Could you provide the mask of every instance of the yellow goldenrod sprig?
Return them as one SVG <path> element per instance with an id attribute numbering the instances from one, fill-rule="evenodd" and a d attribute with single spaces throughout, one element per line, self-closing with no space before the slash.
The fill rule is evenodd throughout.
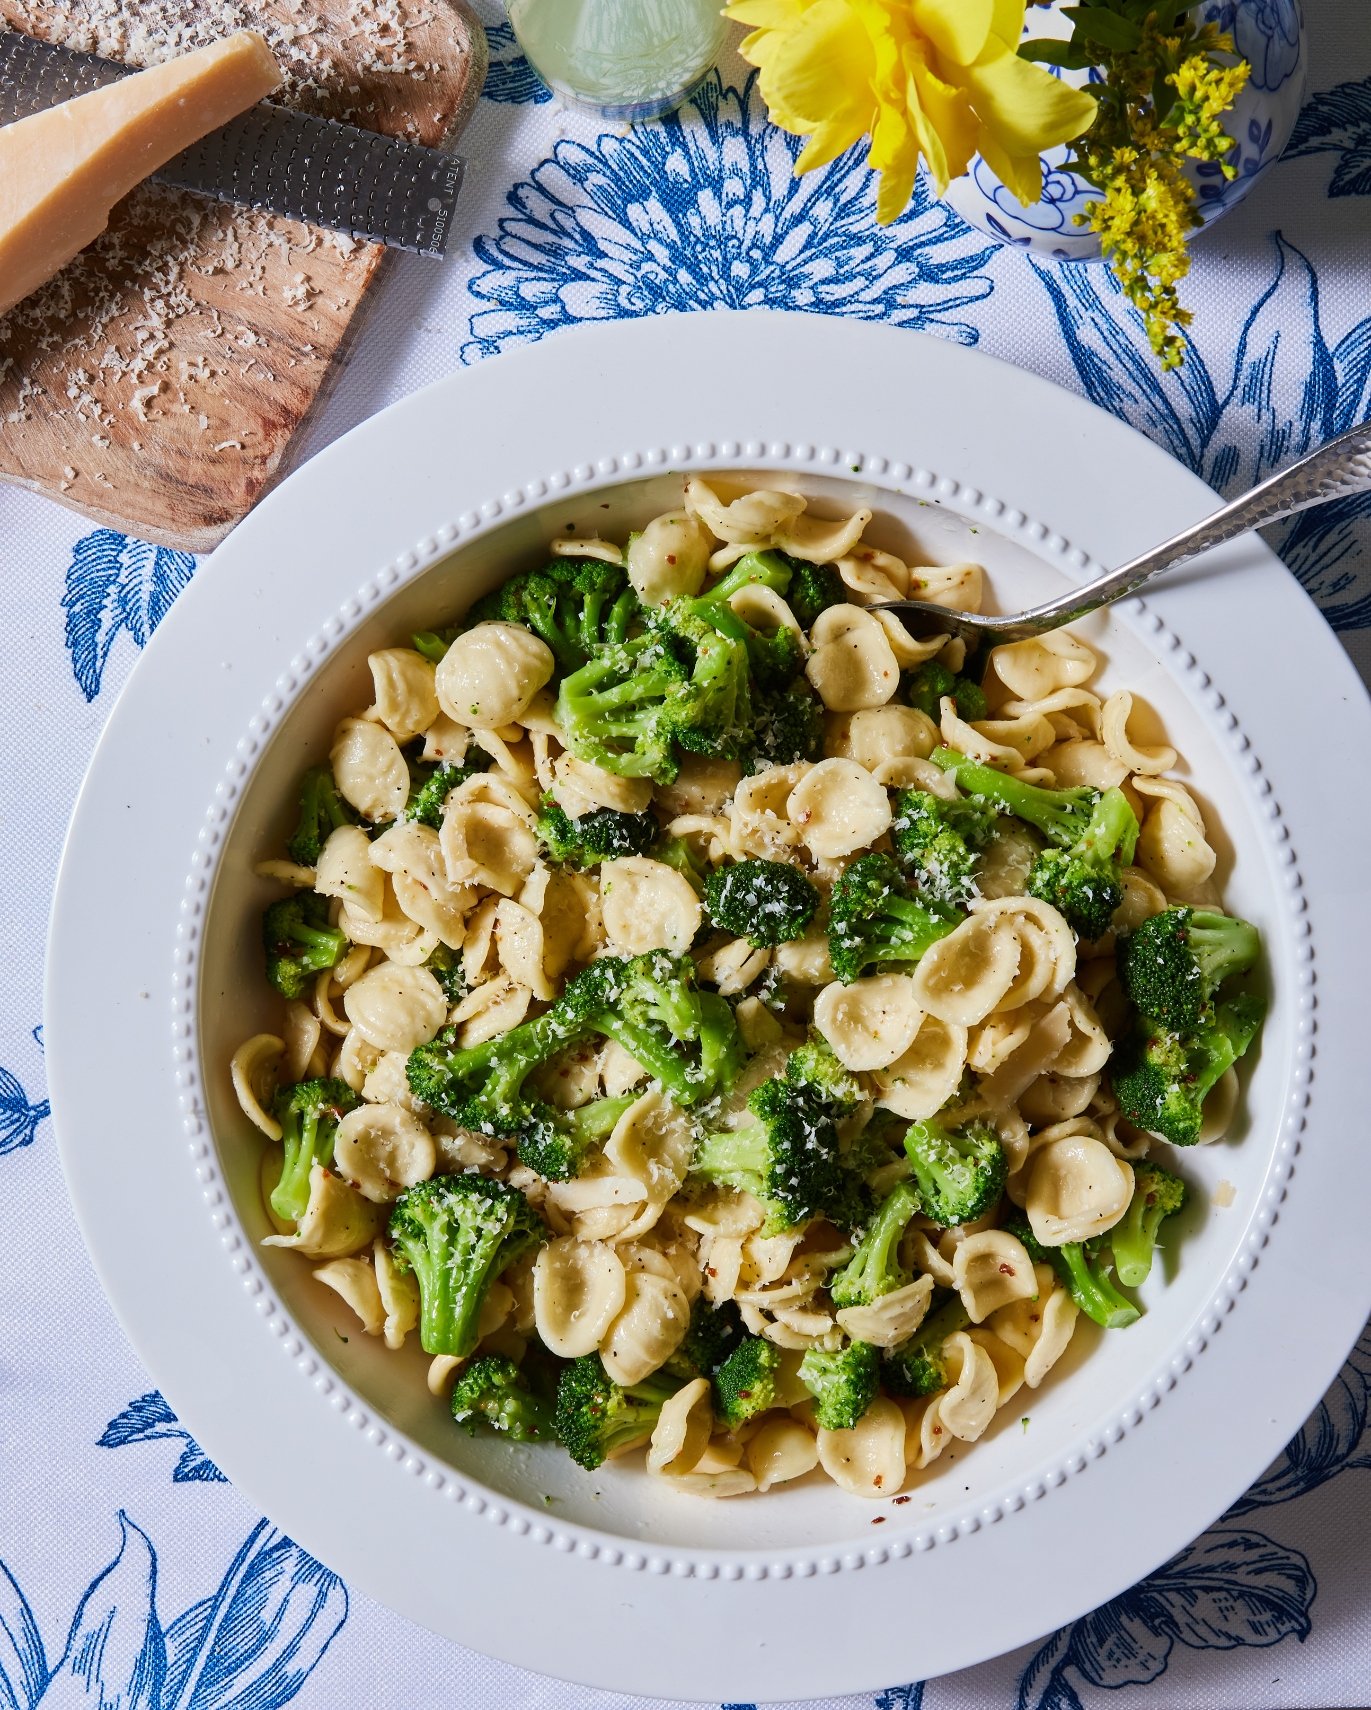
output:
<path id="1" fill-rule="evenodd" d="M 1187 161 L 1211 162 L 1230 180 L 1237 172 L 1228 158 L 1235 146 L 1221 122 L 1248 81 L 1247 62 L 1223 63 L 1234 54 L 1234 41 L 1211 24 L 1197 25 L 1181 17 L 1167 31 L 1154 11 L 1141 20 L 1136 45 L 1093 49 L 1099 56 L 1104 80 L 1096 86 L 1099 117 L 1077 144 L 1069 165 L 1104 194 L 1088 206 L 1084 220 L 1100 238 L 1103 252 L 1127 296 L 1143 316 L 1150 344 L 1166 370 L 1181 365 L 1186 348 L 1182 333 L 1192 316 L 1180 303 L 1178 287 L 1189 271 L 1188 236 L 1202 224 L 1195 190 L 1186 173 Z"/>

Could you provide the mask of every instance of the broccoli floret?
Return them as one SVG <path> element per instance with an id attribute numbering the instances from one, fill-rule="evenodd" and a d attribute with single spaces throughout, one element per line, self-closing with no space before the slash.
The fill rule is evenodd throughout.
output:
<path id="1" fill-rule="evenodd" d="M 1139 825 L 1126 797 L 1116 787 L 1102 792 L 1086 787 L 1053 789 L 1031 784 L 942 747 L 931 755 L 934 761 L 952 774 L 964 792 L 988 802 L 1034 827 L 1054 846 L 1039 855 L 1028 878 L 1028 892 L 1056 906 L 1080 936 L 1092 940 L 1105 933 L 1122 898 L 1121 868 L 1132 861 Z"/>
<path id="2" fill-rule="evenodd" d="M 521 1122 L 517 1149 L 521 1162 L 549 1180 L 568 1180 L 579 1175 L 589 1149 L 607 1139 L 623 1114 L 636 1100 L 636 1093 L 620 1097 L 598 1099 L 570 1111 L 540 1102 L 529 1107 Z"/>
<path id="3" fill-rule="evenodd" d="M 287 999 L 299 999 L 317 974 L 335 966 L 347 950 L 348 941 L 343 932 L 329 925 L 327 901 L 312 890 L 279 900 L 264 912 L 262 930 L 268 982 Z"/>
<path id="4" fill-rule="evenodd" d="M 559 1004 L 501 1036 L 464 1050 L 455 1045 L 455 1028 L 444 1029 L 435 1039 L 412 1050 L 407 1061 L 407 1080 L 415 1098 L 467 1128 L 492 1136 L 515 1137 L 539 1106 L 525 1095 L 524 1084 L 531 1073 L 564 1047 L 581 1037 L 586 1030 Z"/>
<path id="5" fill-rule="evenodd" d="M 793 632 L 787 629 L 763 633 L 744 621 L 749 662 L 756 686 L 764 690 L 789 683 L 802 670 L 804 661 L 803 646 Z M 794 563 L 773 550 L 747 553 L 717 582 L 698 597 L 699 601 L 725 607 L 734 594 L 749 586 L 760 585 L 784 594 L 791 584 Z"/>
<path id="6" fill-rule="evenodd" d="M 738 1308 L 734 1302 L 726 1301 L 715 1307 L 701 1294 L 694 1303 L 686 1335 L 663 1367 L 669 1373 L 685 1380 L 711 1376 L 743 1338 L 744 1332 Z"/>
<path id="7" fill-rule="evenodd" d="M 663 1407 L 680 1386 L 677 1381 L 659 1372 L 628 1388 L 617 1385 L 607 1376 L 598 1354 L 589 1354 L 572 1361 L 563 1371 L 556 1391 L 555 1424 L 557 1439 L 580 1466 L 593 1471 L 607 1459 L 649 1439 Z"/>
<path id="8" fill-rule="evenodd" d="M 925 1318 L 919 1329 L 909 1340 L 882 1356 L 881 1373 L 884 1386 L 890 1394 L 903 1397 L 930 1396 L 949 1386 L 950 1376 L 943 1354 L 944 1343 L 952 1335 L 966 1328 L 971 1320 L 960 1297 L 955 1291 L 943 1298 Z"/>
<path id="9" fill-rule="evenodd" d="M 277 1091 L 271 1109 L 281 1127 L 284 1159 L 280 1178 L 270 1197 L 271 1208 L 285 1221 L 298 1222 L 308 1205 L 311 1170 L 316 1163 L 328 1168 L 332 1165 L 334 1138 L 340 1117 L 358 1106 L 360 1098 L 342 1079 L 320 1078 L 283 1086 Z"/>
<path id="10" fill-rule="evenodd" d="M 714 1372 L 713 1385 L 716 1414 L 732 1430 L 776 1405 L 776 1381 L 781 1351 L 776 1345 L 758 1336 L 746 1336 Z"/>
<path id="11" fill-rule="evenodd" d="M 1118 1281 L 1128 1287 L 1137 1287 L 1145 1281 L 1150 1271 L 1162 1222 L 1181 1211 L 1188 1196 L 1187 1186 L 1182 1179 L 1159 1165 L 1144 1159 L 1134 1164 L 1134 1192 L 1123 1219 L 1108 1232 Z"/>
<path id="12" fill-rule="evenodd" d="M 744 587 L 760 585 L 784 595 L 790 586 L 792 577 L 792 562 L 781 553 L 771 550 L 756 550 L 745 554 L 725 574 L 697 597 L 719 604 L 725 604 Z"/>
<path id="13" fill-rule="evenodd" d="M 1113 1088 L 1123 1114 L 1137 1126 L 1182 1146 L 1196 1143 L 1203 1127 L 1203 1103 L 1225 1072 L 1241 1058 L 1259 1033 L 1265 1013 L 1265 1003 L 1254 994 L 1242 992 L 1219 1003 L 1197 1031 L 1186 1038 L 1169 1031 L 1143 1016 L 1116 1051 L 1110 1070 Z"/>
<path id="14" fill-rule="evenodd" d="M 1119 1291 L 1109 1273 L 1109 1267 L 1100 1257 L 1101 1248 L 1109 1244 L 1109 1235 L 1084 1243 L 1072 1243 L 1051 1247 L 1045 1246 L 1036 1239 L 1024 1213 L 1018 1212 L 1005 1224 L 1006 1230 L 1020 1241 L 1035 1264 L 1044 1263 L 1051 1265 L 1081 1311 L 1103 1328 L 1125 1328 L 1141 1316 L 1137 1306 Z"/>
<path id="15" fill-rule="evenodd" d="M 755 689 L 753 696 L 754 716 L 750 742 L 741 756 L 744 772 L 750 775 L 774 766 L 822 758 L 824 731 L 822 704 L 802 676 L 797 678 L 780 690 Z"/>
<path id="16" fill-rule="evenodd" d="M 570 817 L 553 798 L 549 796 L 544 798 L 538 821 L 538 835 L 551 858 L 561 865 L 584 869 L 620 857 L 646 854 L 659 835 L 659 825 L 650 809 L 636 814 L 601 807 L 578 817 Z"/>
<path id="17" fill-rule="evenodd" d="M 785 1078 L 828 1111 L 835 1119 L 850 1115 L 863 1101 L 865 1095 L 860 1082 L 841 1062 L 821 1034 L 813 1032 L 804 1045 L 792 1052 L 787 1062 Z"/>
<path id="18" fill-rule="evenodd" d="M 955 1226 L 983 1216 L 994 1206 L 1004 1189 L 1008 1168 L 1005 1153 L 993 1128 L 987 1123 L 974 1120 L 958 1128 L 948 1128 L 932 1118 L 912 1124 L 905 1138 L 905 1149 L 916 1179 L 924 1213 L 939 1227 Z"/>
<path id="19" fill-rule="evenodd" d="M 1116 957 L 1121 985 L 1137 1008 L 1161 1027 L 1182 1034 L 1196 1031 L 1204 1021 L 1215 994 L 1229 978 L 1249 971 L 1260 955 L 1260 938 L 1256 928 L 1245 921 L 1213 911 L 1178 906 L 1153 916 L 1119 944 Z"/>
<path id="20" fill-rule="evenodd" d="M 763 1082 L 748 1098 L 748 1119 L 737 1128 L 707 1134 L 697 1143 L 690 1172 L 697 1179 L 749 1192 L 767 1207 L 767 1229 L 773 1232 L 796 1225 L 825 1210 L 838 1198 L 844 1185 L 838 1162 L 838 1135 L 832 1115 L 816 1097 L 786 1076 L 777 1076 Z"/>
<path id="21" fill-rule="evenodd" d="M 458 1375 L 451 1396 L 452 1417 L 474 1435 L 480 1422 L 486 1423 L 497 1432 L 520 1442 L 548 1440 L 556 1432 L 551 1404 L 533 1392 L 515 1362 L 503 1355 L 485 1354 L 470 1363 Z"/>
<path id="22" fill-rule="evenodd" d="M 563 1012 L 567 1025 L 614 1039 L 654 1077 L 677 1104 L 695 1105 L 731 1087 L 742 1064 L 742 1045 L 733 1013 L 725 998 L 696 989 L 690 960 L 659 951 L 631 958 L 600 957 L 570 982 L 552 1013 Z"/>
<path id="23" fill-rule="evenodd" d="M 921 1209 L 919 1190 L 912 1183 L 902 1182 L 897 1185 L 880 1204 L 847 1265 L 830 1279 L 828 1287 L 835 1305 L 842 1308 L 871 1304 L 883 1296 L 907 1285 L 912 1281 L 911 1271 L 900 1261 L 899 1251 L 903 1236 L 911 1220 Z"/>
<path id="24" fill-rule="evenodd" d="M 641 610 L 622 567 L 591 558 L 562 557 L 551 560 L 544 567 L 515 576 L 498 591 L 495 613 L 488 614 L 479 607 L 469 615 L 469 621 L 482 621 L 488 615 L 529 628 L 550 647 L 560 672 L 574 672 L 604 646 L 622 642 Z"/>
<path id="25" fill-rule="evenodd" d="M 716 927 L 761 947 L 770 947 L 802 937 L 821 900 L 816 887 L 799 869 L 787 863 L 762 859 L 750 859 L 729 864 L 713 872 L 705 881 L 704 900 L 711 920 Z"/>
<path id="26" fill-rule="evenodd" d="M 698 895 L 703 895 L 705 881 L 710 870 L 708 864 L 699 860 L 686 839 L 680 836 L 662 837 L 651 851 L 652 858 L 670 866 L 684 876 Z"/>
<path id="27" fill-rule="evenodd" d="M 415 1276 L 420 1295 L 420 1344 L 426 1353 L 465 1358 L 476 1345 L 480 1309 L 490 1284 L 509 1264 L 543 1240 L 548 1232 L 536 1210 L 518 1189 L 474 1173 L 435 1176 L 404 1191 L 393 1206 L 388 1226 L 396 1267 Z"/>
<path id="28" fill-rule="evenodd" d="M 749 744 L 754 721 L 748 639 L 754 634 L 728 607 L 705 599 L 681 598 L 667 606 L 657 621 L 679 656 L 688 661 L 688 684 L 673 697 L 667 715 L 675 741 L 687 752 L 736 759 Z"/>
<path id="29" fill-rule="evenodd" d="M 815 1420 L 820 1429 L 835 1431 L 854 1428 L 876 1397 L 879 1381 L 879 1357 L 877 1349 L 870 1343 L 854 1341 L 833 1353 L 812 1347 L 805 1353 L 798 1370 L 799 1378 L 815 1399 Z"/>
<path id="30" fill-rule="evenodd" d="M 873 852 L 861 856 L 844 871 L 833 888 L 830 903 L 829 945 L 831 962 L 838 979 L 847 984 L 857 980 L 868 967 L 903 966 L 917 962 L 933 944 L 951 932 L 964 917 L 961 912 L 937 901 L 921 900 L 905 880 L 892 856 Z"/>
<path id="31" fill-rule="evenodd" d="M 997 816 L 991 806 L 974 798 L 949 801 L 920 790 L 910 789 L 896 792 L 891 832 L 895 855 L 922 895 L 949 906 L 964 905 L 977 894 L 976 875 L 979 855 L 991 838 Z"/>
<path id="32" fill-rule="evenodd" d="M 286 845 L 291 860 L 305 866 L 315 866 L 329 834 L 339 826 L 357 823 L 357 815 L 338 791 L 331 768 L 319 766 L 310 768 L 303 774 L 300 785 L 300 810 L 296 828 Z"/>
<path id="33" fill-rule="evenodd" d="M 605 648 L 561 681 L 554 717 L 566 746 L 578 756 L 620 776 L 653 778 L 658 784 L 672 781 L 680 767 L 672 747 L 674 729 L 679 722 L 688 673 L 677 651 L 658 630 Z"/>
<path id="34" fill-rule="evenodd" d="M 447 798 L 459 785 L 483 769 L 477 766 L 442 763 L 431 772 L 417 778 L 417 786 L 410 795 L 403 816 L 405 820 L 421 823 L 435 830 L 441 829 Z"/>
<path id="35" fill-rule="evenodd" d="M 468 990 L 461 953 L 441 942 L 435 946 L 423 965 L 436 977 L 449 1004 L 457 1004 Z"/>
<path id="36" fill-rule="evenodd" d="M 791 559 L 793 574 L 787 597 L 791 609 L 803 629 L 808 632 L 823 611 L 846 600 L 847 595 L 838 572 L 830 565 Z"/>
<path id="37" fill-rule="evenodd" d="M 1048 848 L 1037 857 L 1028 879 L 1027 889 L 1030 894 L 1054 905 L 1081 938 L 1093 941 L 1108 932 L 1115 911 L 1123 900 L 1122 869 L 1131 860 L 1139 829 L 1136 816 L 1121 790 L 1111 788 L 1100 795 L 1082 838 L 1068 849 Z"/>
<path id="38" fill-rule="evenodd" d="M 927 715 L 936 724 L 940 721 L 942 697 L 952 697 L 959 718 L 968 722 L 985 719 L 987 711 L 986 698 L 980 686 L 972 678 L 956 675 L 936 658 L 918 666 L 903 679 L 903 686 L 908 704 Z"/>

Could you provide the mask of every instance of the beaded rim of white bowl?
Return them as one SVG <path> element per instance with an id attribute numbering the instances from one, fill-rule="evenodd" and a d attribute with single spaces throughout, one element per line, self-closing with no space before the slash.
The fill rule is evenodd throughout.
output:
<path id="1" fill-rule="evenodd" d="M 1286 823 L 1264 768 L 1224 696 L 1182 641 L 1140 598 L 1127 603 L 1119 612 L 1169 655 L 1169 667 L 1190 689 L 1248 780 L 1284 876 L 1285 923 L 1295 962 L 1295 1044 L 1281 1126 L 1260 1197 L 1238 1254 L 1179 1349 L 1100 1432 L 1065 1449 L 1049 1471 L 1007 1495 L 880 1544 L 815 1554 L 794 1548 L 757 1561 L 736 1550 L 681 1547 L 659 1552 L 636 1549 L 574 1522 L 555 1523 L 439 1463 L 356 1398 L 319 1356 L 269 1286 L 220 1173 L 208 1121 L 196 1042 L 202 930 L 216 866 L 239 799 L 280 720 L 314 674 L 370 611 L 411 578 L 535 503 L 688 468 L 723 473 L 736 468 L 814 471 L 870 480 L 979 521 L 1080 577 L 1098 569 L 1085 552 L 1022 511 L 951 477 L 882 456 L 804 443 L 723 441 L 636 450 L 533 480 L 462 514 L 386 565 L 345 602 L 288 664 L 235 748 L 199 833 L 179 911 L 172 981 L 172 1055 L 185 1136 L 203 1199 L 225 1254 L 266 1327 L 312 1389 L 386 1458 L 448 1499 L 528 1540 L 613 1567 L 708 1580 L 805 1578 L 888 1563 L 969 1536 L 1040 1500 L 1136 1429 L 1194 1366 L 1243 1291 L 1276 1222 L 1306 1125 L 1315 1029 L 1315 956 L 1304 883 Z"/>

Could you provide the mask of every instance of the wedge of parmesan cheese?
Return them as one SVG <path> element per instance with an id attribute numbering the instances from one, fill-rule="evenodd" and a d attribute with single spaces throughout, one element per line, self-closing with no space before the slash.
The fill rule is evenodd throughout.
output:
<path id="1" fill-rule="evenodd" d="M 114 204 L 185 148 L 272 92 L 281 82 L 279 67 L 261 34 L 243 30 L 216 43 L 0 128 L 0 315 L 56 273 L 104 230 Z"/>

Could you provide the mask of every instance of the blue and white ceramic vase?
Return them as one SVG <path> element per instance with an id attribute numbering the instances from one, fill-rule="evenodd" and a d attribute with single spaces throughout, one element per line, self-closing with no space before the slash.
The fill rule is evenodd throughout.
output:
<path id="1" fill-rule="evenodd" d="M 1232 34 L 1238 51 L 1253 67 L 1248 84 L 1224 122 L 1235 142 L 1236 178 L 1227 179 L 1215 164 L 1195 163 L 1193 170 L 1203 222 L 1208 225 L 1238 203 L 1282 152 L 1292 131 L 1302 103 L 1307 65 L 1302 0 L 1202 0 L 1193 13 Z M 1064 261 L 1098 261 L 1101 247 L 1095 235 L 1073 220 L 1100 193 L 1061 165 L 1070 151 L 1064 147 L 1045 155 L 1043 199 L 1025 208 L 979 157 L 966 176 L 953 182 L 944 198 L 968 223 L 1000 241 Z M 1058 13 L 1061 0 L 1052 6 L 1031 8 L 1027 33 L 1032 37 L 1054 37 L 1068 33 Z"/>

